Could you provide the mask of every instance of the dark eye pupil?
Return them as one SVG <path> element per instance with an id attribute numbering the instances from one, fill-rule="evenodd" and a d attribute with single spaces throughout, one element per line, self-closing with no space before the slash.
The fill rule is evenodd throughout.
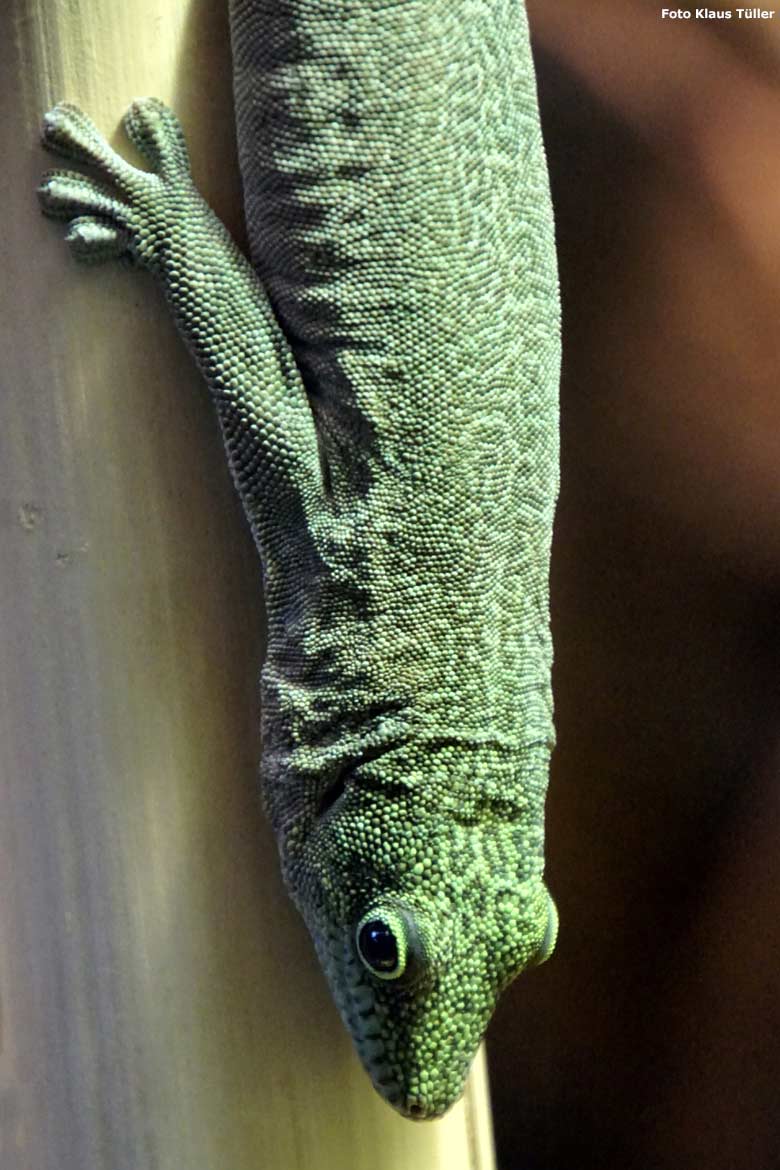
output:
<path id="1" fill-rule="evenodd" d="M 392 972 L 398 966 L 398 946 L 396 938 L 393 932 L 387 924 L 380 920 L 373 920 L 364 924 L 360 931 L 358 942 L 362 956 L 367 964 L 375 970 L 383 972 Z"/>

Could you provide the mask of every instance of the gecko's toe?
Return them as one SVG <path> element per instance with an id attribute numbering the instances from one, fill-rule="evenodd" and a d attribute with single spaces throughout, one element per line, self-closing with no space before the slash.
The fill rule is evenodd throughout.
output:
<path id="1" fill-rule="evenodd" d="M 37 191 L 42 212 L 49 217 L 71 221 L 65 238 L 73 255 L 81 261 L 98 262 L 124 257 L 136 260 L 139 255 L 139 231 L 130 208 L 103 186 L 76 172 L 52 171 L 44 175 Z"/>
<path id="2" fill-rule="evenodd" d="M 140 98 L 132 103 L 124 118 L 125 129 L 129 138 L 140 152 L 161 172 L 189 171 L 189 163 L 186 145 L 182 128 L 175 114 L 161 101 L 155 98 Z"/>
<path id="3" fill-rule="evenodd" d="M 45 174 L 37 190 L 42 211 L 51 218 L 70 219 L 84 215 L 98 215 L 112 218 L 122 226 L 127 225 L 128 209 L 104 186 L 76 172 L 53 171 Z"/>
<path id="4" fill-rule="evenodd" d="M 94 167 L 123 189 L 132 188 L 138 181 L 143 172 L 139 172 L 114 151 L 89 117 L 74 104 L 67 102 L 60 102 L 43 116 L 41 140 L 45 148 L 65 158 Z"/>
<path id="5" fill-rule="evenodd" d="M 92 121 L 74 103 L 60 102 L 43 116 L 41 139 L 44 146 L 62 155 L 83 162 L 94 162 L 96 153 L 104 143 L 102 137 Z"/>
<path id="6" fill-rule="evenodd" d="M 44 175 L 37 192 L 42 211 L 49 217 L 71 221 L 66 237 L 66 241 L 75 257 L 83 261 L 98 262 L 124 256 L 137 258 L 140 236 L 139 226 L 130 208 L 100 184 L 76 172 L 52 171 Z"/>
<path id="7" fill-rule="evenodd" d="M 66 237 L 66 241 L 72 253 L 79 261 L 93 263 L 120 258 L 134 259 L 131 234 L 107 221 L 90 216 L 76 218 L 71 224 Z"/>

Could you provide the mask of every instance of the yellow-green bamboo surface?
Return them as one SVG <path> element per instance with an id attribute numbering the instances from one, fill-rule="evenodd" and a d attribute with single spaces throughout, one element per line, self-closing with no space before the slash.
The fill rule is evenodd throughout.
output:
<path id="1" fill-rule="evenodd" d="M 36 144 L 40 114 L 63 96 L 82 104 L 108 132 L 132 97 L 152 92 L 175 105 L 188 131 L 196 180 L 231 228 L 240 224 L 240 194 L 233 147 L 226 0 L 8 0 L 0 9 L 0 208 L 0 410 L 1 555 L 0 688 L 0 1166 L 6 1170 L 491 1170 L 493 1160 L 484 1068 L 481 1058 L 464 1101 L 443 1121 L 419 1125 L 402 1120 L 374 1095 L 331 1005 L 308 939 L 281 886 L 273 841 L 258 806 L 254 776 L 258 754 L 256 679 L 262 653 L 260 570 L 231 487 L 209 401 L 149 276 L 117 268 L 78 269 L 61 242 L 62 230 L 39 217 L 33 190 L 49 160 Z"/>

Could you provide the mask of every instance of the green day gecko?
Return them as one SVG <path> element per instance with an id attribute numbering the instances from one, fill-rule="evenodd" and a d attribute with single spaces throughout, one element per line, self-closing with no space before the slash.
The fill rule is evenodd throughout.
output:
<path id="1" fill-rule="evenodd" d="M 45 213 L 70 221 L 66 240 L 85 262 L 127 257 L 156 276 L 214 400 L 232 473 L 262 559 L 269 634 L 261 680 L 264 800 L 276 834 L 285 881 L 308 926 L 336 1003 L 377 1091 L 408 1118 L 435 1118 L 457 1099 L 500 992 L 524 967 L 544 961 L 554 946 L 558 916 L 543 881 L 543 807 L 553 740 L 548 569 L 558 470 L 559 311 L 553 222 L 525 10 L 520 0 L 233 0 L 231 14 L 238 135 L 252 263 L 248 263 L 192 184 L 183 134 L 174 114 L 154 98 L 133 102 L 124 125 L 152 170 L 137 170 L 115 153 L 80 109 L 63 102 L 45 116 L 43 138 L 49 150 L 93 169 L 101 182 L 69 169 L 47 172 L 38 191 Z"/>

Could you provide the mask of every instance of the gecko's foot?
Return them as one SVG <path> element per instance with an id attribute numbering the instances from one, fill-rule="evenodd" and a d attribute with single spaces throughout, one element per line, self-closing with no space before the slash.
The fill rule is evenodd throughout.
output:
<path id="1" fill-rule="evenodd" d="M 120 257 L 141 258 L 134 256 L 134 242 L 141 237 L 140 226 L 134 223 L 131 207 L 112 194 L 110 190 L 78 173 L 63 171 L 54 171 L 45 173 L 38 189 L 39 202 L 44 213 L 51 217 L 70 221 L 66 239 L 73 253 L 81 260 L 98 261 Z"/>
<path id="2" fill-rule="evenodd" d="M 172 112 L 156 99 L 139 99 L 133 103 L 123 121 L 129 138 L 155 169 L 150 173 L 132 166 L 113 150 L 88 117 L 74 105 L 62 102 L 45 115 L 42 132 L 43 146 L 57 154 L 93 168 L 108 182 L 106 186 L 74 171 L 49 171 L 43 177 L 38 193 L 44 214 L 71 221 L 66 239 L 78 259 L 95 261 L 125 256 L 152 268 L 164 249 L 182 192 L 191 193 L 187 152 L 181 127 Z"/>

